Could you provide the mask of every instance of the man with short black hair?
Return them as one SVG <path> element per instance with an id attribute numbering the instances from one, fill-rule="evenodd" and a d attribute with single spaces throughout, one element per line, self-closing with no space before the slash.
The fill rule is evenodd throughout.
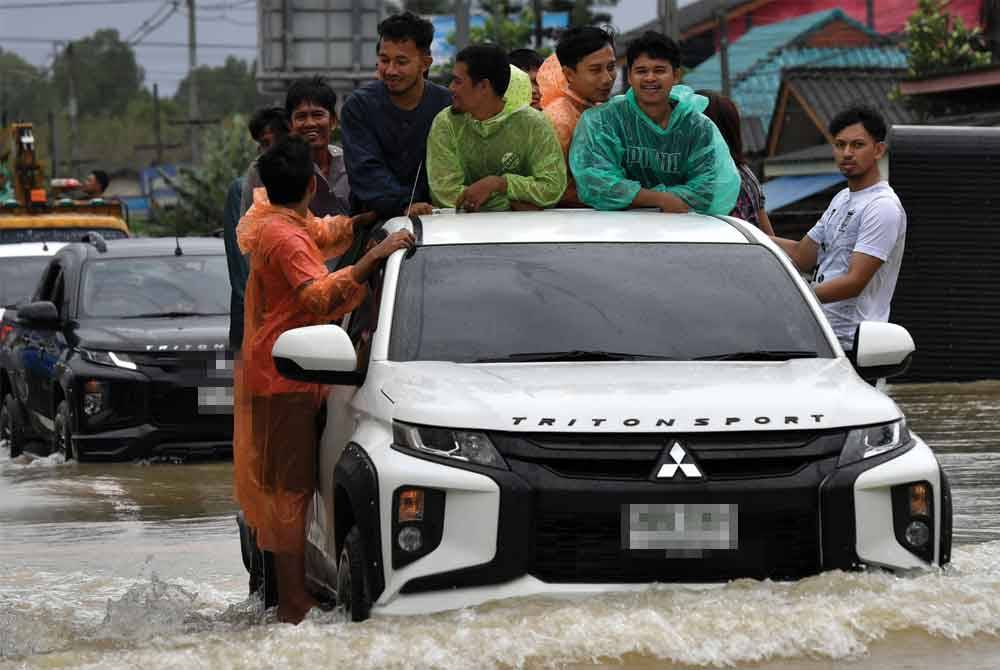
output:
<path id="1" fill-rule="evenodd" d="M 558 201 L 566 187 L 566 169 L 555 133 L 545 115 L 530 107 L 530 81 L 525 73 L 510 66 L 506 53 L 494 45 L 473 45 L 459 52 L 453 69 L 453 80 L 450 87 L 453 97 L 452 106 L 437 114 L 428 139 L 427 160 L 431 192 L 436 205 L 471 211 L 500 211 L 519 208 L 539 209 L 552 206 Z"/>
<path id="2" fill-rule="evenodd" d="M 108 173 L 102 170 L 94 170 L 86 178 L 82 186 L 82 190 L 86 198 L 100 198 L 109 186 L 110 180 Z"/>
<path id="3" fill-rule="evenodd" d="M 310 211 L 320 177 L 315 167 L 316 147 L 299 136 L 282 140 L 259 158 L 258 169 L 268 197 L 257 201 L 242 220 L 238 230 L 241 250 L 250 256 L 251 270 L 247 289 L 245 342 L 234 409 L 234 465 L 235 493 L 249 525 L 254 529 L 258 548 L 274 554 L 279 622 L 299 623 L 316 601 L 306 592 L 304 559 L 307 510 L 315 489 L 318 440 L 316 416 L 326 394 L 326 386 L 287 379 L 278 374 L 271 351 L 279 335 L 290 329 L 336 321 L 361 304 L 367 292 L 365 282 L 382 262 L 396 250 L 413 247 L 414 239 L 409 231 L 397 231 L 372 248 L 355 264 L 330 273 L 324 264 L 324 251 L 338 255 L 351 244 L 355 222 L 343 215 L 319 219 Z"/>
<path id="4" fill-rule="evenodd" d="M 542 106 L 546 114 L 552 122 L 567 162 L 574 132 L 581 116 L 586 110 L 608 101 L 614 85 L 617 67 L 613 36 L 607 31 L 595 26 L 579 26 L 565 31 L 559 41 L 555 53 L 546 60 L 539 73 L 539 80 L 542 91 Z M 574 180 L 570 173 L 566 191 L 560 202 L 561 206 L 576 207 L 581 206 Z"/>
<path id="5" fill-rule="evenodd" d="M 542 110 L 541 99 L 541 93 L 537 77 L 540 68 L 544 62 L 541 56 L 537 52 L 532 49 L 526 48 L 512 50 L 508 55 L 510 64 L 528 74 L 532 87 L 532 91 L 531 106 L 538 110 Z"/>
<path id="6" fill-rule="evenodd" d="M 727 214 L 733 209 L 740 187 L 740 177 L 726 144 L 715 124 L 702 114 L 708 101 L 688 87 L 677 84 L 681 77 L 679 48 L 673 40 L 659 33 L 647 32 L 629 45 L 626 56 L 630 91 L 583 113 L 575 131 L 570 154 L 570 164 L 580 199 L 589 206 L 605 210 L 653 207 L 665 212 L 696 212 L 708 214 Z"/>
<path id="7" fill-rule="evenodd" d="M 260 108 L 252 115 L 248 123 L 248 129 L 253 140 L 257 143 L 258 155 L 263 153 L 274 144 L 288 135 L 290 131 L 288 119 L 283 107 L 275 106 Z M 244 177 L 239 204 L 240 209 L 236 220 L 249 209 L 253 202 L 253 189 L 262 186 L 256 168 L 256 157 L 251 163 Z"/>
<path id="8" fill-rule="evenodd" d="M 840 171 L 847 179 L 847 187 L 836 195 L 818 222 L 799 242 L 772 236 L 801 271 L 808 272 L 818 265 L 814 282 L 814 290 L 837 337 L 846 350 L 853 350 L 856 327 L 865 320 L 888 322 L 891 302 L 903 257 L 907 219 L 899 198 L 889 184 L 882 180 L 878 162 L 886 154 L 886 123 L 878 112 L 865 105 L 855 105 L 836 115 L 829 124 L 829 132 L 833 139 L 833 155 Z"/>
<path id="9" fill-rule="evenodd" d="M 425 75 L 433 62 L 430 52 L 434 29 L 430 22 L 409 12 L 387 17 L 379 24 L 378 79 L 355 90 L 347 99 L 342 110 L 342 130 L 344 153 L 355 211 L 372 210 L 380 220 L 406 214 L 429 214 L 432 210 L 430 193 L 424 163 L 428 135 L 435 116 L 451 103 L 451 95 L 447 89 L 426 79 Z M 412 196 L 413 204 L 407 211 Z"/>
<path id="10" fill-rule="evenodd" d="M 318 180 L 318 188 L 309 209 L 317 216 L 351 214 L 350 187 L 342 148 L 331 143 L 331 136 L 337 125 L 336 105 L 337 95 L 321 76 L 293 80 L 286 94 L 284 108 L 292 135 L 300 136 L 308 142 L 311 148 Z M 249 197 L 243 197 L 244 212 L 253 201 L 253 194 L 262 184 L 254 169 L 248 172 L 245 189 Z"/>

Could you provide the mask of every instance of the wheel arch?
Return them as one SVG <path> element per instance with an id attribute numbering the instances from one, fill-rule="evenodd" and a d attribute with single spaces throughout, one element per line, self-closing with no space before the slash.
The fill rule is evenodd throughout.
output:
<path id="1" fill-rule="evenodd" d="M 368 563 L 366 567 L 373 602 L 379 598 L 385 586 L 384 565 L 382 554 L 379 501 L 378 474 L 373 462 L 361 446 L 352 442 L 345 450 L 334 470 L 335 493 L 334 498 L 334 531 L 337 556 L 342 551 L 347 534 L 352 526 L 357 526 L 363 539 Z"/>

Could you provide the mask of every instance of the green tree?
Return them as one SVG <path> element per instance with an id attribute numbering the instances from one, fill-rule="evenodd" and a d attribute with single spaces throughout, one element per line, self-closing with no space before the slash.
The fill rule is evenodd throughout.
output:
<path id="1" fill-rule="evenodd" d="M 121 40 L 118 31 L 113 29 L 97 30 L 93 35 L 67 44 L 54 61 L 52 81 L 57 99 L 68 100 L 69 78 L 72 74 L 77 101 L 79 116 L 113 116 L 125 109 L 130 101 L 141 92 L 145 73 L 137 62 L 135 53 L 131 46 Z"/>
<path id="2" fill-rule="evenodd" d="M 50 82 L 44 71 L 32 65 L 17 54 L 0 48 L 0 115 L 5 116 L 8 122 L 19 121 L 42 121 L 35 116 L 40 114 L 44 117 L 51 106 L 52 92 Z"/>
<path id="3" fill-rule="evenodd" d="M 535 24 L 534 14 L 528 3 L 514 2 L 507 0 L 481 0 L 480 7 L 486 17 L 482 28 L 470 27 L 470 43 L 491 42 L 503 48 L 507 51 L 528 46 L 531 41 Z"/>
<path id="4" fill-rule="evenodd" d="M 233 56 L 228 56 L 223 65 L 217 67 L 203 66 L 196 69 L 199 109 L 202 119 L 222 119 L 234 114 L 250 114 L 259 107 L 269 103 L 270 98 L 258 93 L 255 78 L 253 64 Z M 187 110 L 190 87 L 190 73 L 180 83 L 173 99 L 180 109 Z"/>
<path id="5" fill-rule="evenodd" d="M 948 0 L 918 0 L 917 10 L 910 16 L 904 29 L 908 51 L 909 74 L 914 77 L 922 77 L 941 71 L 956 70 L 989 64 L 991 56 L 983 48 L 980 28 L 967 29 L 960 17 L 955 17 L 947 11 Z"/>
<path id="6" fill-rule="evenodd" d="M 152 235 L 174 235 L 209 234 L 222 227 L 222 217 L 226 194 L 233 180 L 242 175 L 256 154 L 256 147 L 246 129 L 247 118 L 242 115 L 234 115 L 225 122 L 205 133 L 202 164 L 195 169 L 181 168 L 179 177 L 170 181 L 180 196 L 178 204 L 173 208 L 157 213 L 148 230 Z"/>

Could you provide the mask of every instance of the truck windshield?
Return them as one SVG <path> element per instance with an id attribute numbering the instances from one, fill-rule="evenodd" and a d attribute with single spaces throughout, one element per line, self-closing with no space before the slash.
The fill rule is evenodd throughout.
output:
<path id="1" fill-rule="evenodd" d="M 725 244 L 613 243 L 422 246 L 401 266 L 389 350 L 391 361 L 511 362 L 577 360 L 781 360 L 834 356 L 816 318 L 790 276 L 770 251 L 759 246 Z"/>
<path id="2" fill-rule="evenodd" d="M 230 289 L 226 259 L 224 255 L 185 255 L 177 257 L 114 258 L 89 262 L 85 267 L 81 289 L 80 310 L 81 316 L 100 318 L 145 318 L 214 315 L 229 314 Z"/>
<path id="3" fill-rule="evenodd" d="M 0 263 L 0 307 L 13 307 L 20 303 L 30 299 L 39 280 L 50 259 L 44 256 L 42 257 L 5 258 Z"/>

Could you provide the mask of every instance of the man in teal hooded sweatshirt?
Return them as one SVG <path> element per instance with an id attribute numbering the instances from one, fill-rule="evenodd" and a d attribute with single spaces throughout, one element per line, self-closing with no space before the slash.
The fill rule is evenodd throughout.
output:
<path id="1" fill-rule="evenodd" d="M 566 167 L 555 131 L 544 114 L 530 107 L 531 85 L 528 75 L 510 65 L 505 51 L 492 45 L 475 45 L 462 50 L 456 57 L 452 84 L 453 104 L 440 112 L 434 120 L 427 142 L 427 168 L 431 194 L 435 205 L 472 212 L 547 208 L 558 202 L 567 185 Z"/>
<path id="2" fill-rule="evenodd" d="M 708 214 L 727 214 L 732 211 L 740 188 L 740 176 L 724 140 L 714 123 L 702 114 L 708 102 L 706 98 L 695 94 L 689 87 L 674 84 L 680 77 L 680 53 L 676 42 L 661 34 L 649 31 L 628 46 L 627 65 L 630 90 L 601 106 L 586 111 L 576 127 L 568 161 L 581 199 L 588 206 L 604 210 L 650 207 L 666 212 L 696 212 Z"/>

